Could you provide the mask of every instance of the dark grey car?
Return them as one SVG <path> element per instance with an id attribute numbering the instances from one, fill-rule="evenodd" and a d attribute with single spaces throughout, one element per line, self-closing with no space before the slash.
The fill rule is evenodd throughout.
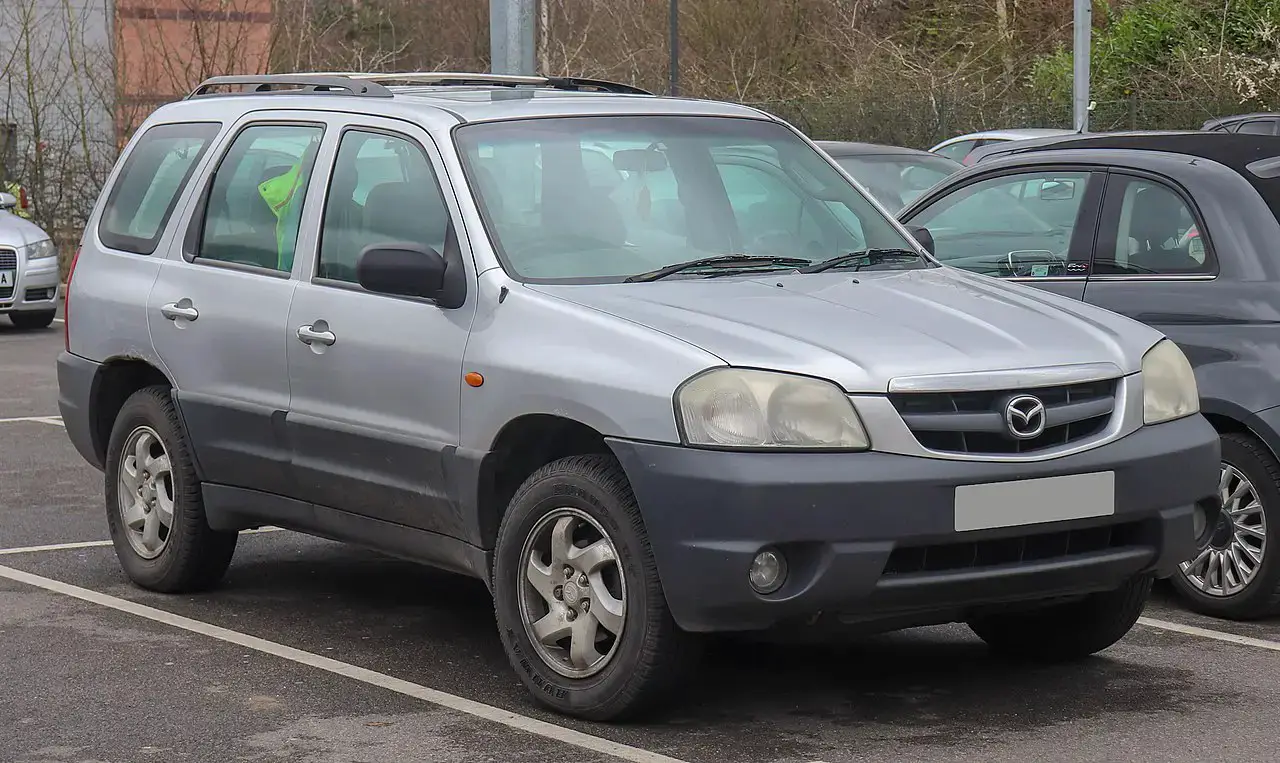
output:
<path id="1" fill-rule="evenodd" d="M 1081 136 L 992 158 L 955 175 L 902 211 L 902 222 L 930 230 L 938 258 L 950 265 L 1026 283 L 1122 313 L 1157 327 L 1180 344 L 1195 368 L 1203 410 L 1223 438 L 1220 494 L 1226 505 L 1209 548 L 1182 565 L 1173 583 L 1197 611 L 1235 619 L 1262 616 L 1280 611 L 1280 551 L 1274 551 L 1280 526 L 1280 304 L 1280 138 L 1247 134 L 1192 133 Z"/>

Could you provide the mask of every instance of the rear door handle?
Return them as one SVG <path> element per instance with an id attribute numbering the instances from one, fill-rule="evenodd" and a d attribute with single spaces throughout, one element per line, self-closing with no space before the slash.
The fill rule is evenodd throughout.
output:
<path id="1" fill-rule="evenodd" d="M 181 319 L 189 321 L 196 321 L 200 313 L 191 304 L 189 300 L 184 299 L 177 303 L 170 303 L 163 305 L 160 309 L 165 318 L 174 321 Z"/>
<path id="2" fill-rule="evenodd" d="M 306 345 L 319 344 L 327 346 L 332 346 L 336 341 L 336 336 L 333 332 L 326 330 L 318 330 L 314 324 L 300 326 L 296 332 L 296 337 Z"/>

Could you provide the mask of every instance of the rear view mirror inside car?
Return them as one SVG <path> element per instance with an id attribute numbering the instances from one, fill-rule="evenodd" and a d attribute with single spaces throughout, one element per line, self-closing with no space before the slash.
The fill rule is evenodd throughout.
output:
<path id="1" fill-rule="evenodd" d="M 1074 199 L 1075 189 L 1075 181 L 1071 180 L 1046 180 L 1041 187 L 1039 197 L 1042 201 L 1059 201 Z"/>
<path id="2" fill-rule="evenodd" d="M 649 149 L 625 149 L 616 151 L 613 156 L 613 162 L 616 169 L 629 172 L 660 172 L 668 167 L 665 154 L 660 151 Z"/>

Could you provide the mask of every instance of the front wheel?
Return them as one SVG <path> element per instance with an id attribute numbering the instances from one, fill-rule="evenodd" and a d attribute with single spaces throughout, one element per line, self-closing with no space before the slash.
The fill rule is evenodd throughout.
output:
<path id="1" fill-rule="evenodd" d="M 1020 659 L 1048 662 L 1068 661 L 1083 658 L 1110 647 L 1126 635 L 1142 613 L 1152 588 L 1153 578 L 1148 574 L 1133 579 L 1119 589 L 1090 595 L 1081 600 L 1028 611 L 992 614 L 969 621 L 969 627 L 996 653 Z"/>
<path id="2" fill-rule="evenodd" d="M 493 576 L 496 616 L 504 648 L 519 677 L 540 702 L 560 712 L 596 721 L 615 720 L 646 710 L 678 684 L 692 666 L 695 653 L 693 637 L 679 629 L 668 610 L 639 509 L 621 467 L 611 457 L 594 455 L 565 458 L 539 469 L 518 489 L 502 522 L 496 546 Z"/>
<path id="3" fill-rule="evenodd" d="M 1240 620 L 1264 617 L 1280 611 L 1280 565 L 1270 539 L 1271 530 L 1280 529 L 1280 465 L 1263 442 L 1247 434 L 1231 433 L 1220 436 L 1222 457 L 1219 488 L 1222 510 L 1208 544 L 1194 558 L 1183 563 L 1171 579 L 1173 586 L 1191 609 L 1210 616 Z"/>

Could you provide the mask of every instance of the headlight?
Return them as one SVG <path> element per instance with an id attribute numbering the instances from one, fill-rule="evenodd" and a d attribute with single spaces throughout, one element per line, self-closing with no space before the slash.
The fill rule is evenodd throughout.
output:
<path id="1" fill-rule="evenodd" d="M 45 259 L 56 256 L 57 252 L 54 243 L 49 239 L 38 241 L 26 247 L 26 257 L 28 261 L 40 259 Z"/>
<path id="2" fill-rule="evenodd" d="M 677 414 L 686 444 L 730 448 L 768 448 L 861 450 L 869 447 L 868 437 L 850 399 L 832 383 L 808 377 L 756 370 L 721 368 L 701 374 L 684 383 L 676 393 Z"/>
<path id="3" fill-rule="evenodd" d="M 1191 415 L 1199 411 L 1198 390 L 1192 367 L 1180 348 L 1172 341 L 1164 339 L 1151 348 L 1142 359 L 1142 375 L 1144 394 L 1144 423 L 1150 425 Z"/>

